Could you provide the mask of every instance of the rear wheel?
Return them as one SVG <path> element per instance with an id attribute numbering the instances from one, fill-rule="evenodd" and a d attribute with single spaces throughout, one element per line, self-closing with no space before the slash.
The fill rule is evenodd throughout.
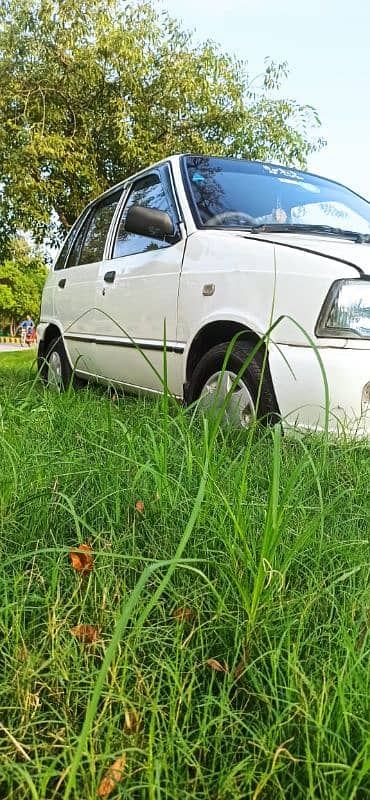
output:
<path id="1" fill-rule="evenodd" d="M 248 428 L 256 417 L 266 423 L 276 422 L 278 417 L 278 410 L 267 366 L 264 369 L 262 348 L 251 360 L 241 377 L 236 378 L 255 345 L 245 342 L 236 343 L 224 367 L 225 358 L 230 342 L 224 342 L 213 347 L 201 358 L 192 375 L 189 388 L 189 400 L 192 402 L 199 399 L 199 406 L 207 412 L 218 413 L 228 397 L 222 419 L 223 424 L 238 428 Z"/>
<path id="2" fill-rule="evenodd" d="M 47 346 L 45 355 L 38 360 L 42 362 L 40 369 L 40 374 L 43 381 L 47 387 L 56 389 L 60 391 L 66 390 L 72 381 L 74 388 L 79 388 L 83 386 L 85 382 L 75 376 L 70 364 L 61 338 L 53 338 Z"/>

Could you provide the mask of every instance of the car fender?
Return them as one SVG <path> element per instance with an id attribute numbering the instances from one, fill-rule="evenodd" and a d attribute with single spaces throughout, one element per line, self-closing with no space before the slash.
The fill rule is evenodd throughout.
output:
<path id="1" fill-rule="evenodd" d="M 65 349 L 66 355 L 71 367 L 72 367 L 72 362 L 68 348 L 67 344 L 63 335 L 61 322 L 57 319 L 51 316 L 47 321 L 43 320 L 38 324 L 37 329 L 37 339 L 39 347 L 39 353 L 42 358 L 45 356 L 45 349 L 46 343 L 48 339 L 48 329 L 51 327 L 59 331 L 59 335 L 63 342 L 63 345 Z"/>

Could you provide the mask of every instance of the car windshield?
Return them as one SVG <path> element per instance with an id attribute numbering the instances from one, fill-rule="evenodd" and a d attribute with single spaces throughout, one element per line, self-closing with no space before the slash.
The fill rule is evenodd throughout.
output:
<path id="1" fill-rule="evenodd" d="M 340 184 L 294 169 L 261 162 L 187 155 L 184 159 L 195 214 L 198 223 L 212 227 L 252 229 L 267 225 L 269 230 L 288 230 L 302 232 L 307 227 L 310 232 L 339 234 L 343 232 L 370 235 L 370 203 Z"/>

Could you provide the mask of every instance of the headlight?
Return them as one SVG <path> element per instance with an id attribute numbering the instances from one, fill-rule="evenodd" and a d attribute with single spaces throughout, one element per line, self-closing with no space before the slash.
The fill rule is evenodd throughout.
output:
<path id="1" fill-rule="evenodd" d="M 339 280 L 334 283 L 329 291 L 318 320 L 315 332 L 317 337 L 328 337 L 335 338 L 340 337 L 352 339 L 357 338 L 370 338 L 370 279 L 354 279 L 352 280 Z"/>

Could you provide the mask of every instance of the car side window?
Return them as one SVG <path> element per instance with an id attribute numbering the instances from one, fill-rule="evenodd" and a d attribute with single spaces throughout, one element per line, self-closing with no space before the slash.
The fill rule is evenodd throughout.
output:
<path id="1" fill-rule="evenodd" d="M 54 270 L 57 270 L 64 269 L 66 260 L 70 245 L 70 241 L 69 237 L 67 238 L 66 238 L 62 247 L 60 251 L 54 266 Z"/>
<path id="2" fill-rule="evenodd" d="M 67 268 L 75 266 L 79 263 L 79 255 L 81 248 L 89 223 L 90 215 L 88 215 L 78 232 L 74 239 L 67 261 L 65 266 Z"/>
<path id="3" fill-rule="evenodd" d="M 127 214 L 130 208 L 135 205 L 156 209 L 167 212 L 173 218 L 172 210 L 165 190 L 158 174 L 150 174 L 136 181 L 131 190 L 127 201 L 123 209 L 114 245 L 113 254 L 113 258 L 136 254 L 158 249 L 170 246 L 167 241 L 139 235 L 125 230 L 125 222 Z"/>
<path id="4" fill-rule="evenodd" d="M 94 205 L 78 233 L 73 243 L 67 262 L 66 267 L 70 267 L 80 265 L 94 263 L 101 261 L 104 253 L 105 243 L 116 207 L 118 203 L 122 190 L 106 197 L 95 205 Z"/>

